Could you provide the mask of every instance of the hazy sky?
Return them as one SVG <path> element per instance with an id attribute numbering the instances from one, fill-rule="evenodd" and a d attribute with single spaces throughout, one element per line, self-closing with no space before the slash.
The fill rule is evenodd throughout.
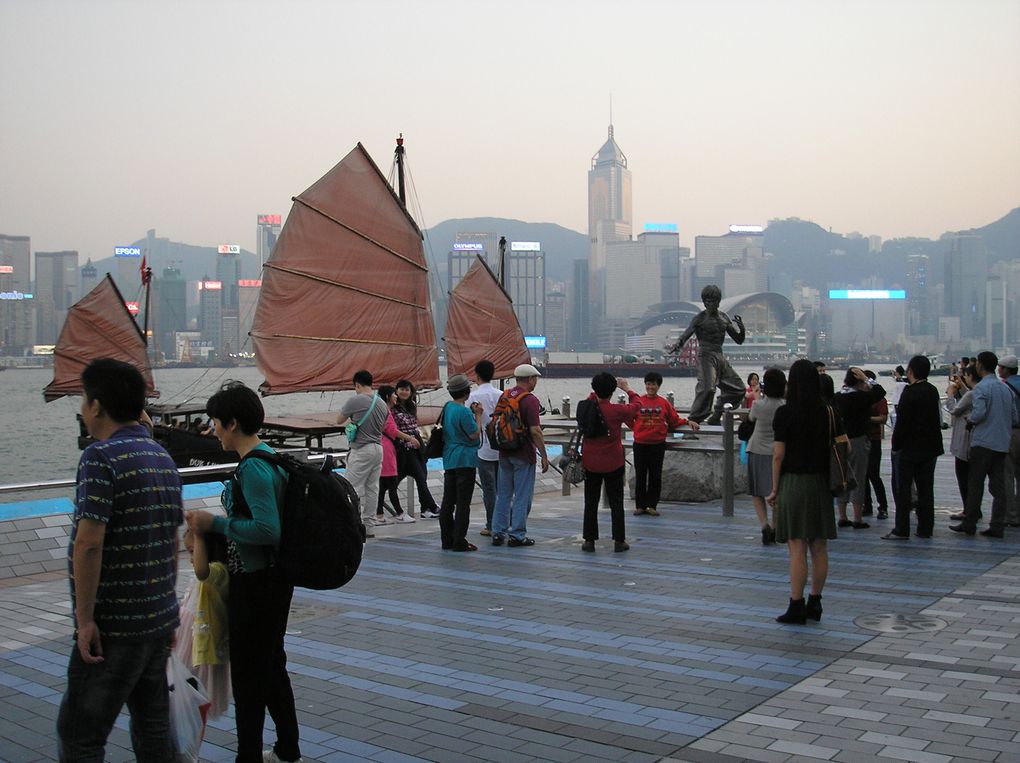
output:
<path id="1" fill-rule="evenodd" d="M 409 2 L 366 1 L 110 2 L 79 0 L 0 0 L 0 233 L 30 235 L 35 250 L 72 249 L 97 259 L 155 227 L 159 235 L 194 244 L 237 243 L 254 250 L 257 213 L 288 213 L 291 198 L 314 182 L 360 140 L 387 173 L 396 134 L 403 131 L 426 227 L 452 217 L 493 216 L 552 222 L 585 232 L 587 209 L 586 175 L 592 156 L 605 140 L 611 92 L 616 136 L 632 170 L 635 228 L 648 221 L 678 223 L 686 246 L 699 234 L 719 234 L 731 223 L 766 223 L 770 218 L 797 216 L 844 233 L 929 236 L 988 223 L 1020 204 L 1020 4 L 1017 0 L 667 1 Z"/>

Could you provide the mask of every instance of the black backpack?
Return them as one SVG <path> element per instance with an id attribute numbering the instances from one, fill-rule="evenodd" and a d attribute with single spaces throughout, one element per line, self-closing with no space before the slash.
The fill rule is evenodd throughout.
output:
<path id="1" fill-rule="evenodd" d="M 280 518 L 281 536 L 279 547 L 273 556 L 273 562 L 288 582 L 295 586 L 318 590 L 337 589 L 354 578 L 361 562 L 366 533 L 360 514 L 360 500 L 355 490 L 347 480 L 333 472 L 332 456 L 327 456 L 321 468 L 302 462 L 287 454 L 273 454 L 255 448 L 241 460 L 254 457 L 268 462 L 282 469 L 288 477 L 286 490 Z M 247 516 L 252 516 L 238 484 L 235 472 L 232 482 L 235 509 Z"/>
<path id="2" fill-rule="evenodd" d="M 576 419 L 581 434 L 587 438 L 593 438 L 609 436 L 609 429 L 599 404 L 597 400 L 586 399 L 579 401 L 577 406 Z"/>

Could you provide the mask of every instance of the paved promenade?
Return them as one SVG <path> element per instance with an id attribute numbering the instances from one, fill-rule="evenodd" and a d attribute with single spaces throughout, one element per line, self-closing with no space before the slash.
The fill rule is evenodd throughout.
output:
<path id="1" fill-rule="evenodd" d="M 1020 530 L 1010 530 L 1005 541 L 955 536 L 945 528 L 957 498 L 948 456 L 939 465 L 937 529 L 933 540 L 881 541 L 891 522 L 875 522 L 871 530 L 845 530 L 831 546 L 831 571 L 821 623 L 790 627 L 773 622 L 788 600 L 786 549 L 761 546 L 749 499 L 738 498 L 735 518 L 723 519 L 718 505 L 666 505 L 660 517 L 627 517 L 630 552 L 615 555 L 604 539 L 594 555 L 580 552 L 581 497 L 545 493 L 537 499 L 530 523 L 536 547 L 493 548 L 477 535 L 482 509 L 476 506 L 470 538 L 481 546 L 475 554 L 441 552 L 436 521 L 377 529 L 357 579 L 340 592 L 297 592 L 287 641 L 306 761 L 581 761 L 886 760 L 1020 760 Z M 54 758 L 54 725 L 70 643 L 68 585 L 58 572 L 0 581 L 0 761 L 42 761 Z M 232 761 L 233 719 L 216 720 L 207 733 L 202 760 Z M 109 761 L 132 759 L 124 717 L 109 746 Z M 905 616 L 890 634 L 877 632 L 883 614 Z"/>

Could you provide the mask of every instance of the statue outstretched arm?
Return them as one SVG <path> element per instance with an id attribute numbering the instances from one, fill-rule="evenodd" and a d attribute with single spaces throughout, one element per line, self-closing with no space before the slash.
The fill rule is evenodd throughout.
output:
<path id="1" fill-rule="evenodd" d="M 732 323 L 727 319 L 726 331 L 736 344 L 740 345 L 744 343 L 746 335 L 745 328 L 740 315 L 734 315 Z"/>

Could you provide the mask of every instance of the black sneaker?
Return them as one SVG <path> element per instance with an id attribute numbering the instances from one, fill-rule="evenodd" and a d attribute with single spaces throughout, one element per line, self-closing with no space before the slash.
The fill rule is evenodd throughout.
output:
<path id="1" fill-rule="evenodd" d="M 880 509 L 875 517 L 880 520 L 888 519 L 888 511 Z"/>
<path id="2" fill-rule="evenodd" d="M 504 543 L 504 537 L 500 535 L 493 535 L 491 541 L 491 546 L 502 546 Z"/>
<path id="3" fill-rule="evenodd" d="M 950 525 L 949 528 L 952 531 L 958 533 L 962 533 L 966 535 L 971 536 L 975 535 L 976 528 L 971 526 L 967 526 L 962 523 L 958 525 Z"/>
<path id="4" fill-rule="evenodd" d="M 514 538 L 510 538 L 506 544 L 510 547 L 529 547 L 535 545 L 535 541 L 530 538 L 526 537 L 519 540 Z"/>

